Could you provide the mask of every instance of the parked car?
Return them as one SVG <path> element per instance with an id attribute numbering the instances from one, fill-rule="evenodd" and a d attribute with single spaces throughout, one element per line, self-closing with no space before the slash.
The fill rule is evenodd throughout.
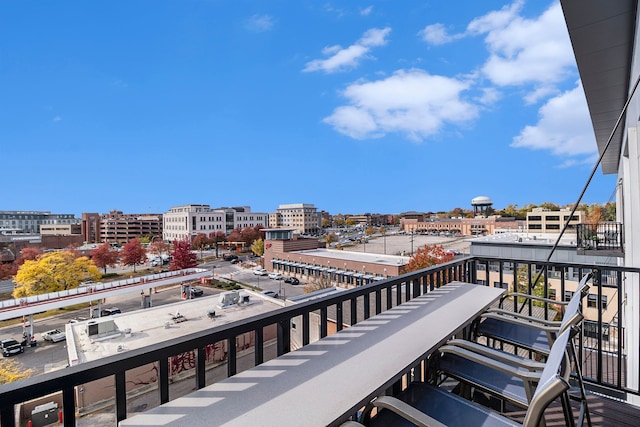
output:
<path id="1" fill-rule="evenodd" d="M 82 322 L 88 320 L 87 318 L 83 317 L 78 317 L 71 319 L 66 323 L 77 323 Z"/>
<path id="2" fill-rule="evenodd" d="M 231 261 L 239 259 L 237 255 L 230 254 L 223 256 L 223 260 L 227 261 Z"/>
<path id="3" fill-rule="evenodd" d="M 282 280 L 283 278 L 282 274 L 274 272 L 270 273 L 269 272 L 268 277 L 271 279 L 278 280 Z"/>
<path id="4" fill-rule="evenodd" d="M 269 297 L 275 298 L 279 298 L 279 294 L 277 292 L 269 290 L 265 290 L 261 292 L 263 293 L 262 294 Z"/>
<path id="5" fill-rule="evenodd" d="M 66 340 L 66 333 L 59 329 L 54 329 L 41 334 L 42 339 L 46 341 L 50 341 L 54 343 L 64 341 Z"/>
<path id="6" fill-rule="evenodd" d="M 254 275 L 265 276 L 268 274 L 267 270 L 263 268 L 256 268 L 253 272 Z"/>
<path id="7" fill-rule="evenodd" d="M 297 285 L 300 283 L 299 279 L 298 279 L 294 277 L 287 277 L 284 281 L 285 283 L 289 283 L 293 285 Z"/>
<path id="8" fill-rule="evenodd" d="M 204 291 L 202 289 L 198 288 L 190 288 L 190 293 L 192 298 L 197 297 L 203 296 L 204 295 Z"/>
<path id="9" fill-rule="evenodd" d="M 232 265 L 233 264 L 237 264 L 241 262 L 240 261 L 237 257 L 236 259 L 234 259 L 230 261 Z"/>
<path id="10" fill-rule="evenodd" d="M 108 316 L 118 314 L 122 313 L 120 309 L 116 307 L 112 307 L 112 308 L 103 309 L 101 312 L 101 316 Z"/>
<path id="11" fill-rule="evenodd" d="M 24 353 L 24 348 L 18 341 L 14 339 L 6 339 L 1 341 L 0 342 L 0 346 L 4 357 L 8 357 L 15 354 Z"/>

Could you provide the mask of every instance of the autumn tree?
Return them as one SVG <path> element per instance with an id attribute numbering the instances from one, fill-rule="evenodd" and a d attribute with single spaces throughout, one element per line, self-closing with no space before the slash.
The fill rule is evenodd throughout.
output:
<path id="1" fill-rule="evenodd" d="M 322 218 L 321 222 L 321 226 L 322 228 L 326 228 L 330 226 L 330 220 L 327 218 Z"/>
<path id="2" fill-rule="evenodd" d="M 199 232 L 192 240 L 191 245 L 193 249 L 197 249 L 202 250 L 208 245 L 210 244 L 209 238 L 208 238 L 206 234 L 200 233 Z"/>
<path id="3" fill-rule="evenodd" d="M 325 242 L 329 245 L 334 242 L 340 241 L 339 240 L 338 236 L 334 233 L 328 233 L 324 238 Z"/>
<path id="4" fill-rule="evenodd" d="M 226 237 L 225 233 L 221 231 L 217 231 L 209 234 L 209 237 L 214 244 L 215 245 L 216 253 L 216 257 L 218 257 L 218 243 L 224 242 L 226 241 Z"/>
<path id="5" fill-rule="evenodd" d="M 168 254 L 169 250 L 169 245 L 164 241 L 162 239 L 151 242 L 147 248 L 147 252 L 152 255 L 156 257 L 162 258 L 163 254 Z"/>
<path id="6" fill-rule="evenodd" d="M 257 256 L 263 256 L 264 252 L 264 242 L 261 238 L 256 240 L 255 240 L 251 246 L 251 249 L 253 253 Z"/>
<path id="7" fill-rule="evenodd" d="M 120 253 L 120 257 L 121 261 L 124 265 L 133 266 L 133 271 L 136 272 L 136 265 L 144 264 L 146 260 L 146 251 L 139 239 L 135 238 L 125 244 L 122 248 Z"/>
<path id="8" fill-rule="evenodd" d="M 235 229 L 228 235 L 227 240 L 229 242 L 238 242 L 242 241 L 242 231 L 239 227 Z"/>
<path id="9" fill-rule="evenodd" d="M 427 268 L 437 264 L 448 262 L 454 259 L 454 254 L 445 251 L 442 245 L 432 244 L 434 245 L 425 245 L 424 247 L 418 248 L 416 252 L 405 267 L 405 271 L 408 272 L 415 271 Z"/>
<path id="10" fill-rule="evenodd" d="M 376 231 L 375 230 L 373 227 L 367 227 L 365 230 L 365 234 L 368 236 L 374 235 Z"/>
<path id="11" fill-rule="evenodd" d="M 75 257 L 73 252 L 64 250 L 43 254 L 35 260 L 27 260 L 19 269 L 14 279 L 16 286 L 13 292 L 14 299 L 27 296 L 47 293 L 76 288 L 83 282 L 87 280 L 97 280 L 101 278 L 100 270 L 86 257 Z"/>
<path id="12" fill-rule="evenodd" d="M 12 263 L 0 263 L 0 280 L 4 280 L 8 279 L 14 275 L 13 271 L 13 267 Z"/>
<path id="13" fill-rule="evenodd" d="M 241 232 L 241 240 L 248 246 L 252 246 L 253 242 L 261 238 L 260 230 L 260 226 L 255 227 L 245 227 Z"/>
<path id="14" fill-rule="evenodd" d="M 171 258 L 170 270 L 179 270 L 189 268 L 197 267 L 197 255 L 191 251 L 191 243 L 187 237 L 186 239 L 173 241 L 173 249 L 171 252 L 172 260 Z"/>
<path id="15" fill-rule="evenodd" d="M 12 275 L 16 274 L 19 268 L 25 261 L 30 260 L 36 260 L 41 253 L 40 249 L 33 247 L 26 247 L 21 250 L 19 255 L 13 264 Z"/>
<path id="16" fill-rule="evenodd" d="M 113 249 L 109 243 L 104 243 L 92 251 L 91 252 L 91 258 L 95 266 L 104 270 L 104 274 L 108 273 L 107 272 L 107 267 L 114 267 L 117 263 L 119 256 L 119 252 Z"/>
<path id="17" fill-rule="evenodd" d="M 33 376 L 35 372 L 31 369 L 26 369 L 18 364 L 15 360 L 5 359 L 7 358 L 0 360 L 0 385 L 9 383 L 27 378 Z"/>
<path id="18" fill-rule="evenodd" d="M 331 282 L 330 278 L 328 274 L 324 274 L 320 276 L 312 278 L 305 284 L 304 289 L 305 294 L 311 293 L 320 290 L 330 288 L 333 286 Z"/>

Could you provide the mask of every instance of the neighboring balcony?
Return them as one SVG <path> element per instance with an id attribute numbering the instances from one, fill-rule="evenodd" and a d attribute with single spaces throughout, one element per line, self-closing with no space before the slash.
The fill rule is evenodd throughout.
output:
<path id="1" fill-rule="evenodd" d="M 624 256 L 623 243 L 623 224 L 615 222 L 603 222 L 594 224 L 577 224 L 577 253 L 581 255 L 611 256 L 620 257 Z"/>

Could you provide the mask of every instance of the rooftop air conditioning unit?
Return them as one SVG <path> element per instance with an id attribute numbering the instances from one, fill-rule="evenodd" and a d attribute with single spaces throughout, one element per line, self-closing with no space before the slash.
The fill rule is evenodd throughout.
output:
<path id="1" fill-rule="evenodd" d="M 240 296 L 239 291 L 229 291 L 221 294 L 219 298 L 218 307 L 227 307 L 231 305 L 237 304 L 240 300 Z"/>

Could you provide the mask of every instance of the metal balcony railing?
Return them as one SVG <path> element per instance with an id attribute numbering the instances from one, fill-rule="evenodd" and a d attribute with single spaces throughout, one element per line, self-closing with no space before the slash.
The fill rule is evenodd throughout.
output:
<path id="1" fill-rule="evenodd" d="M 603 222 L 594 224 L 577 224 L 577 249 L 579 254 L 590 255 L 594 255 L 623 256 L 623 224 L 614 222 Z"/>
<path id="2" fill-rule="evenodd" d="M 589 387 L 607 395 L 622 399 L 629 393 L 638 395 L 640 390 L 628 388 L 623 333 L 615 321 L 622 310 L 622 284 L 639 287 L 640 269 L 631 269 L 622 267 L 550 263 L 545 268 L 555 274 L 543 276 L 538 286 L 531 288 L 537 269 L 545 267 L 544 263 L 521 260 L 468 257 L 397 277 L 379 281 L 320 298 L 282 308 L 275 311 L 194 333 L 139 349 L 134 349 L 98 360 L 0 386 L 0 424 L 4 427 L 13 427 L 16 423 L 16 405 L 54 393 L 62 393 L 62 414 L 66 425 L 75 426 L 78 409 L 76 398 L 78 390 L 87 383 L 106 378 L 112 378 L 115 385 L 115 419 L 119 421 L 127 418 L 127 372 L 139 367 L 151 364 L 157 367 L 158 375 L 157 391 L 160 403 L 169 402 L 170 366 L 172 360 L 188 352 L 195 358 L 193 380 L 196 389 L 206 387 L 206 355 L 211 346 L 223 341 L 227 342 L 226 375 L 232 376 L 238 373 L 238 356 L 237 338 L 246 333 L 255 334 L 254 362 L 257 366 L 265 361 L 265 342 L 263 331 L 274 326 L 278 332 L 274 343 L 279 356 L 292 350 L 291 324 L 294 318 L 301 317 L 302 322 L 297 321 L 297 328 L 302 330 L 302 346 L 310 344 L 312 316 L 319 318 L 320 337 L 326 337 L 331 326 L 337 330 L 343 329 L 343 325 L 352 325 L 453 281 L 460 281 L 503 287 L 525 289 L 559 299 L 569 298 L 580 277 L 590 271 L 595 273 L 590 291 L 594 296 L 591 306 L 585 302 L 585 317 L 590 322 L 582 333 L 578 351 L 581 359 L 583 375 Z M 542 312 L 545 317 L 553 316 L 554 307 L 525 306 L 525 310 Z M 640 321 L 635 318 L 629 327 L 638 328 Z"/>

